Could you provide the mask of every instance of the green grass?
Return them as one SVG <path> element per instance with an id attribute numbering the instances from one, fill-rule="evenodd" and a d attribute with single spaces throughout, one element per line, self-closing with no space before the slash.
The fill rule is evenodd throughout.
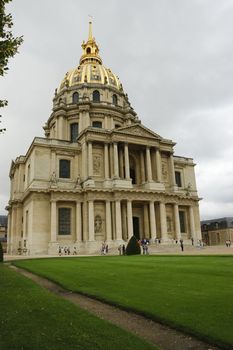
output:
<path id="1" fill-rule="evenodd" d="M 104 350 L 113 349 L 117 350 L 121 349 L 136 350 L 151 350 L 155 348 L 139 338 L 90 314 L 65 300 L 58 297 L 37 285 L 30 280 L 9 269 L 0 264 L 0 349 L 9 350 L 39 350 L 43 349 L 54 350 L 85 350 L 95 350 L 99 349 Z"/>
<path id="2" fill-rule="evenodd" d="M 95 257 L 62 259 L 64 258 L 30 260 L 16 262 L 16 266 L 21 266 L 50 279 L 71 290 L 94 296 L 125 308 L 131 309 L 190 333 L 226 348 L 233 348 L 233 256 L 208 256 L 202 257 L 151 256 L 125 257 Z"/>

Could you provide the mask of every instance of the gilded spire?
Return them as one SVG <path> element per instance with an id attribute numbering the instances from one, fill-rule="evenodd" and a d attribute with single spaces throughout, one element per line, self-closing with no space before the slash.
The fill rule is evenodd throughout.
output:
<path id="1" fill-rule="evenodd" d="M 88 41 L 93 41 L 92 30 L 92 23 L 93 22 L 89 21 L 89 30 Z"/>
<path id="2" fill-rule="evenodd" d="M 92 29 L 92 22 L 90 19 L 89 24 L 89 29 L 88 40 L 85 42 L 84 40 L 82 45 L 83 53 L 80 59 L 80 64 L 89 63 L 97 63 L 102 64 L 102 61 L 99 55 L 98 56 L 99 50 L 99 49 L 94 37 L 93 38 Z"/>

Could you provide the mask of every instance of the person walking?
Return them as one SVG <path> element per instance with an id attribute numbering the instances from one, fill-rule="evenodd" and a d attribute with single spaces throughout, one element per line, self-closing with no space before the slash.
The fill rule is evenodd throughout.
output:
<path id="1" fill-rule="evenodd" d="M 181 251 L 184 251 L 183 239 L 180 239 L 180 243 Z"/>

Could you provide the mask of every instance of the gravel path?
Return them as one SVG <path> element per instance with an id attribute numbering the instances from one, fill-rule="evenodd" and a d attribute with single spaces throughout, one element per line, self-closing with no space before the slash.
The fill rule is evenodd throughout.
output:
<path id="1" fill-rule="evenodd" d="M 104 319 L 136 335 L 145 339 L 162 350 L 220 350 L 220 348 L 205 343 L 191 336 L 182 333 L 173 329 L 131 312 L 124 311 L 118 308 L 85 296 L 80 294 L 71 292 L 48 280 L 22 269 L 11 265 L 10 267 L 19 273 L 29 278 L 41 286 L 55 294 L 73 303 L 103 319 Z"/>

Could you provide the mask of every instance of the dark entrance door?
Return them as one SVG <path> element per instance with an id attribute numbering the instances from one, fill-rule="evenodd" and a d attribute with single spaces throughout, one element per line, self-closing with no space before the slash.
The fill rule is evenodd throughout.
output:
<path id="1" fill-rule="evenodd" d="M 133 220 L 133 233 L 135 237 L 139 240 L 140 238 L 139 221 L 139 217 L 135 217 L 134 215 Z"/>

